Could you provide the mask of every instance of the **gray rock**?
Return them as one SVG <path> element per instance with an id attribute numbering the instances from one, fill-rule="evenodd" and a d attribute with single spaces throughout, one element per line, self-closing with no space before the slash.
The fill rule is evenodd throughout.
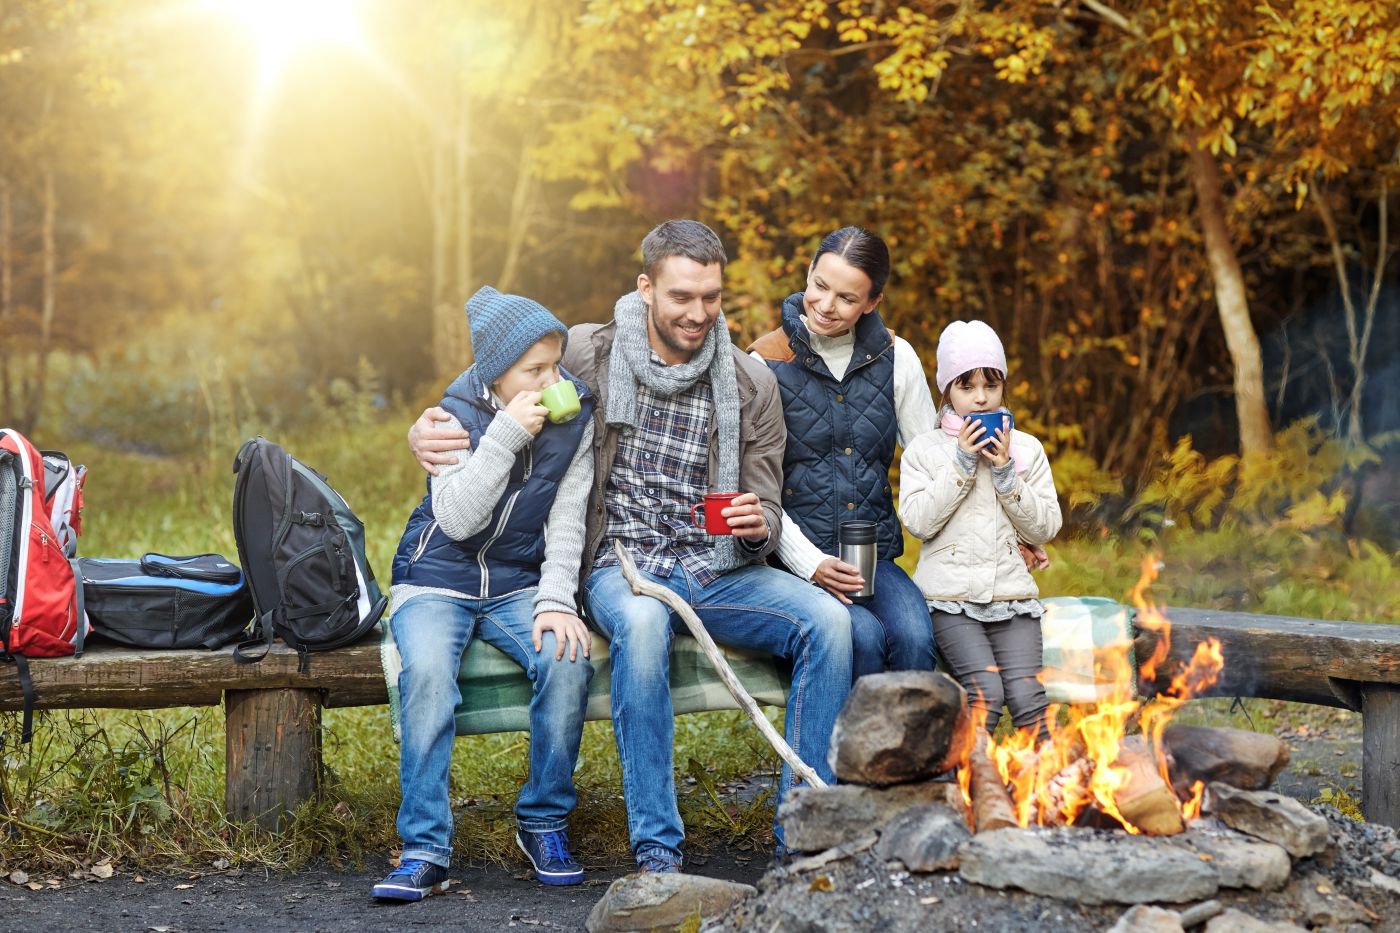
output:
<path id="1" fill-rule="evenodd" d="M 1326 819 L 1292 798 L 1273 792 L 1240 790 L 1225 784 L 1214 783 L 1209 786 L 1208 799 L 1211 812 L 1228 826 L 1281 846 L 1295 858 L 1304 858 L 1323 851 L 1328 843 L 1328 827 Z"/>
<path id="2" fill-rule="evenodd" d="M 659 928 L 672 929 L 694 916 L 712 917 L 722 913 L 738 902 L 758 892 L 752 886 L 701 876 L 679 873 L 629 874 L 613 882 L 591 911 L 586 924 L 587 933 L 628 933 Z"/>
<path id="3" fill-rule="evenodd" d="M 1394 895 L 1400 895 L 1400 880 L 1382 872 L 1373 869 L 1369 877 L 1369 881 L 1373 886 L 1378 887 Z"/>
<path id="4" fill-rule="evenodd" d="M 1289 752 L 1286 745 L 1275 736 L 1241 729 L 1198 726 L 1170 725 L 1163 732 L 1162 741 L 1167 751 L 1172 782 L 1178 793 L 1187 794 L 1195 781 L 1218 781 L 1241 789 L 1254 790 L 1267 788 L 1289 761 Z"/>
<path id="5" fill-rule="evenodd" d="M 827 759 L 841 782 L 882 786 L 926 780 L 946 771 L 965 758 L 973 743 L 973 728 L 964 690 L 947 674 L 928 671 L 905 671 L 870 675 L 860 678 L 852 689 L 833 730 Z"/>
<path id="6" fill-rule="evenodd" d="M 963 818 L 949 807 L 938 803 L 912 807 L 901 812 L 882 831 L 875 851 L 878 856 L 887 861 L 900 861 L 911 872 L 929 872 L 958 868 L 958 849 L 971 835 Z"/>
<path id="7" fill-rule="evenodd" d="M 1291 861 L 1287 852 L 1281 846 L 1228 830 L 1208 830 L 1194 827 L 1185 833 L 1172 839 L 1175 843 L 1185 845 L 1198 852 L 1209 856 L 1211 863 L 1219 873 L 1221 888 L 1248 888 L 1260 890 L 1277 890 L 1287 883 L 1291 870 Z"/>
<path id="8" fill-rule="evenodd" d="M 1113 903 L 1133 904 L 1154 902 L 1179 903 L 1211 897 L 1219 890 L 1218 871 L 1197 856 L 1163 838 L 1140 836 L 1101 836 L 1091 831 L 1060 828 L 1051 830 L 1002 829 L 978 834 L 960 848 L 960 874 L 967 880 L 995 888 L 1016 887 L 1036 894 L 1094 904 Z"/>
<path id="9" fill-rule="evenodd" d="M 1275 921 L 1263 921 L 1234 908 L 1228 908 L 1217 916 L 1212 918 L 1205 926 L 1206 933 L 1307 933 L 1306 929 L 1291 923 Z"/>
<path id="10" fill-rule="evenodd" d="M 1310 927 L 1320 927 L 1343 926 L 1354 923 L 1365 923 L 1368 919 L 1366 911 L 1352 899 L 1335 890 L 1332 881 L 1322 874 L 1314 873 L 1296 880 L 1290 887 L 1288 893 L 1296 898 L 1301 907 L 1300 916 Z"/>
<path id="11" fill-rule="evenodd" d="M 1127 910 L 1107 933 L 1185 933 L 1180 914 L 1171 910 L 1140 904 Z"/>
<path id="12" fill-rule="evenodd" d="M 841 785 L 818 788 L 803 786 L 792 789 L 785 795 L 778 812 L 778 818 L 783 827 L 786 846 L 794 851 L 817 852 L 855 841 L 882 827 L 902 811 L 918 804 L 947 803 L 954 797 L 961 803 L 961 793 L 956 783 L 925 782 L 882 788 Z"/>

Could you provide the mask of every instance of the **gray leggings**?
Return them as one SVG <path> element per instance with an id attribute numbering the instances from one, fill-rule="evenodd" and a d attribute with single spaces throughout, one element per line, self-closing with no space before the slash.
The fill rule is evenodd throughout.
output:
<path id="1" fill-rule="evenodd" d="M 987 712 L 986 730 L 992 733 L 1000 719 L 1003 705 L 1009 706 L 1014 726 L 1019 729 L 1033 728 L 1041 739 L 1048 738 L 1046 715 L 1048 701 L 1044 685 L 1036 678 L 1042 668 L 1042 638 L 1040 620 L 1029 615 L 1017 615 L 1006 621 L 983 623 L 963 615 L 932 611 L 932 623 L 938 652 L 947 662 L 955 677 L 967 692 L 970 704 Z"/>

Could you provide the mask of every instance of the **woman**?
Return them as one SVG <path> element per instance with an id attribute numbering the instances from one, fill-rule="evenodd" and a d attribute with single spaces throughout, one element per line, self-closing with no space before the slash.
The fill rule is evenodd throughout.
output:
<path id="1" fill-rule="evenodd" d="M 778 557 L 791 572 L 820 586 L 849 607 L 853 632 L 853 677 L 889 670 L 929 670 L 935 666 L 935 651 L 930 616 L 920 590 L 894 562 L 903 552 L 903 533 L 895 511 L 889 475 L 896 447 L 937 426 L 937 415 L 920 360 L 911 345 L 888 330 L 878 312 L 890 266 L 888 249 L 881 238 L 859 227 L 845 227 L 824 237 L 810 266 L 806 290 L 789 296 L 783 304 L 782 327 L 755 341 L 750 352 L 767 363 L 779 381 L 788 435 L 784 464 L 783 521 Z M 839 560 L 839 526 L 849 520 L 871 521 L 877 525 L 877 559 L 873 597 L 857 604 L 849 596 L 864 585 L 857 568 Z"/>

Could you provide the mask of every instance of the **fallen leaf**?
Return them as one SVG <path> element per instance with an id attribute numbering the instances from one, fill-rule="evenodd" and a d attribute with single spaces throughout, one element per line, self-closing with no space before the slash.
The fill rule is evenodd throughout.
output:
<path id="1" fill-rule="evenodd" d="M 92 875 L 100 879 L 107 879 L 112 877 L 114 872 L 112 864 L 105 862 L 93 866 L 91 870 Z"/>
<path id="2" fill-rule="evenodd" d="M 1204 862 L 1211 862 L 1214 860 L 1214 856 L 1210 854 L 1206 853 L 1199 853 L 1199 859 Z"/>
<path id="3" fill-rule="evenodd" d="M 1319 880 L 1316 885 L 1315 888 L 1317 892 L 1324 895 L 1328 895 L 1334 893 L 1334 890 L 1331 884 L 1325 880 Z"/>
<path id="4" fill-rule="evenodd" d="M 826 875 L 819 875 L 810 883 L 809 890 L 815 892 L 832 892 L 834 889 L 834 885 L 830 877 Z"/>
<path id="5" fill-rule="evenodd" d="M 30 881 L 25 885 L 29 890 L 34 891 L 38 891 L 43 889 L 45 887 L 39 883 L 34 881 Z"/>
<path id="6" fill-rule="evenodd" d="M 16 885 L 24 885 L 28 883 L 29 879 L 28 874 L 20 870 L 14 870 L 8 877 L 9 881 Z"/>
<path id="7" fill-rule="evenodd" d="M 132 879 L 133 883 L 140 884 L 145 883 L 144 877 L 139 875 L 135 875 Z"/>
<path id="8" fill-rule="evenodd" d="M 929 905 L 937 904 L 941 902 L 941 898 L 934 896 L 920 898 L 920 904 Z"/>
<path id="9" fill-rule="evenodd" d="M 61 882 L 57 879 L 50 879 L 46 882 L 51 888 L 56 888 L 60 886 Z"/>
<path id="10" fill-rule="evenodd" d="M 174 890 L 184 890 L 191 889 L 195 887 L 195 885 L 190 883 L 182 883 L 174 886 Z"/>
<path id="11" fill-rule="evenodd" d="M 146 929 L 151 933 L 171 933 L 172 928 L 167 926 L 151 926 Z"/>
<path id="12" fill-rule="evenodd" d="M 219 858 L 213 862 L 213 868 L 221 871 L 230 867 L 230 860 L 223 858 Z"/>

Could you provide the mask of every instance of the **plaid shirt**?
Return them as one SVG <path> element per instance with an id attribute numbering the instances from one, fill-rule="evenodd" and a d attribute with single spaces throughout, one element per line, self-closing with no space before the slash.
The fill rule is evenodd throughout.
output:
<path id="1" fill-rule="evenodd" d="M 712 544 L 708 535 L 691 521 L 690 510 L 708 490 L 710 431 L 712 393 L 707 375 L 685 390 L 668 399 L 637 383 L 638 428 L 620 437 L 617 452 L 605 489 L 606 526 L 593 566 L 616 565 L 613 540 L 621 540 L 642 570 L 660 577 L 669 577 L 677 561 L 704 586 L 719 577 L 712 569 Z M 653 353 L 652 364 L 662 364 Z"/>

